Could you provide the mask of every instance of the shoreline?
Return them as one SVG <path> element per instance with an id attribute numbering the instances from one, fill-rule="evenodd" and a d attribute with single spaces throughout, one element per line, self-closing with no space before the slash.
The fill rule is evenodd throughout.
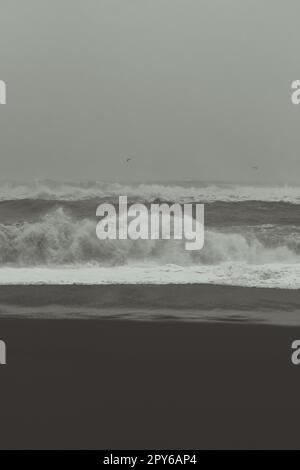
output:
<path id="1" fill-rule="evenodd" d="M 160 308 L 164 307 L 171 308 L 202 308 L 211 309 L 215 308 L 232 309 L 260 309 L 292 310 L 300 306 L 300 289 L 283 289 L 260 287 L 246 287 L 225 285 L 203 284 L 109 284 L 105 285 L 97 284 L 40 284 L 24 285 L 16 284 L 0 285 L 0 304 L 17 305 L 73 305 L 82 305 L 88 307 L 92 306 L 105 308 L 110 307 L 117 307 Z"/>
<path id="2" fill-rule="evenodd" d="M 300 326 L 300 290 L 282 290 L 266 288 L 246 288 L 240 287 L 190 284 L 178 285 L 138 285 L 48 285 L 0 286 L 0 318 L 18 318 L 69 319 L 104 320 L 109 319 L 153 321 L 157 320 L 162 321 L 220 322 L 229 322 L 255 324 L 271 324 L 281 326 Z"/>

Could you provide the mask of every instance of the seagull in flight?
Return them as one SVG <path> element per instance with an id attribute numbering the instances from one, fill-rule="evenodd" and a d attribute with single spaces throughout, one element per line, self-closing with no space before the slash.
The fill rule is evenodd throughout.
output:
<path id="1" fill-rule="evenodd" d="M 130 157 L 126 158 L 126 163 L 129 163 L 132 159 L 133 158 Z"/>

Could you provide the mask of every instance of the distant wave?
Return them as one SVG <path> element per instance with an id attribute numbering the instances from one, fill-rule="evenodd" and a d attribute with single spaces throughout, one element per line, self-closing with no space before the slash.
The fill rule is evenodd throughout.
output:
<path id="1" fill-rule="evenodd" d="M 184 240 L 112 240 L 100 241 L 95 234 L 96 221 L 89 219 L 76 219 L 69 215 L 60 207 L 43 216 L 38 221 L 17 223 L 8 225 L 0 225 L 0 266 L 39 266 L 78 265 L 94 264 L 102 266 L 117 266 L 139 262 L 161 265 L 170 263 L 183 266 L 194 265 L 215 265 L 227 262 L 240 262 L 261 265 L 267 263 L 300 263 L 299 246 L 299 234 L 291 232 L 289 239 L 274 229 L 270 232 L 270 227 L 259 227 L 261 237 L 256 233 L 243 228 L 235 232 L 211 230 L 206 230 L 204 248 L 200 251 L 185 251 Z"/>
<path id="2" fill-rule="evenodd" d="M 107 198 L 117 199 L 118 195 L 126 195 L 132 199 L 147 202 L 151 202 L 155 200 L 182 202 L 202 202 L 207 203 L 217 201 L 233 202 L 254 201 L 285 202 L 293 204 L 300 204 L 300 187 L 294 186 L 253 186 L 221 184 L 223 185 L 194 183 L 192 185 L 186 184 L 135 184 L 129 185 L 117 183 L 92 182 L 86 183 L 59 183 L 48 181 L 37 181 L 30 183 L 20 183 L 4 182 L 0 183 L 0 201 L 31 199 L 66 201 L 74 201 L 94 199 L 101 200 Z"/>

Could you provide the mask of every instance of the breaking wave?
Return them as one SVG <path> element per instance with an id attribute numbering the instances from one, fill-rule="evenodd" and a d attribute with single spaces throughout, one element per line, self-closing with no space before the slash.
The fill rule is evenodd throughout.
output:
<path id="1" fill-rule="evenodd" d="M 158 199 L 163 201 L 188 202 L 202 202 L 207 203 L 216 201 L 235 202 L 251 201 L 284 202 L 295 204 L 300 204 L 300 186 L 252 186 L 242 185 L 189 183 L 176 185 L 168 183 L 164 184 L 136 184 L 128 185 L 117 183 L 91 182 L 85 183 L 60 183 L 48 181 L 38 181 L 29 183 L 0 182 L 0 201 L 27 199 L 33 199 L 67 201 L 73 201 L 110 198 L 117 199 L 119 195 L 127 195 L 129 198 L 145 202 L 151 202 Z"/>
<path id="2" fill-rule="evenodd" d="M 192 265 L 214 265 L 229 262 L 240 262 L 256 265 L 261 265 L 267 263 L 300 263 L 299 237 L 284 238 L 285 246 L 282 245 L 282 237 L 271 237 L 269 233 L 263 237 L 245 227 L 235 232 L 227 232 L 210 229 L 205 231 L 205 237 L 204 248 L 200 251 L 186 251 L 185 246 L 185 240 L 109 240 L 101 241 L 96 236 L 96 221 L 89 219 L 76 219 L 66 213 L 61 207 L 41 217 L 39 221 L 18 223 L 7 225 L 0 225 L 0 266 L 32 266 L 83 265 L 117 266 L 140 262 L 158 265 L 172 264 L 185 266 Z"/>

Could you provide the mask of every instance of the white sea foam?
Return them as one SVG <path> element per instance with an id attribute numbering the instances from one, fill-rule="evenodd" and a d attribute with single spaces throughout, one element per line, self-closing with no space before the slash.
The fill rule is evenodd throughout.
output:
<path id="1" fill-rule="evenodd" d="M 254 233 L 248 233 L 246 226 L 243 233 L 225 232 L 209 229 L 205 231 L 204 240 L 204 249 L 187 252 L 184 240 L 99 240 L 96 236 L 96 222 L 88 219 L 75 219 L 65 213 L 63 209 L 59 208 L 47 214 L 38 221 L 11 225 L 0 225 L 0 265 L 23 267 L 53 266 L 71 264 L 83 266 L 90 263 L 100 266 L 116 266 L 130 264 L 134 262 L 152 262 L 160 265 L 176 263 L 185 266 L 194 265 L 198 266 L 207 265 L 214 265 L 226 262 L 242 262 L 259 265 L 269 263 L 300 263 L 300 256 L 298 252 L 299 236 L 295 235 L 288 245 L 273 244 L 270 236 L 264 243 L 260 241 Z"/>
<path id="2" fill-rule="evenodd" d="M 100 285 L 119 284 L 210 284 L 240 286 L 296 289 L 300 289 L 300 264 L 291 265 L 283 264 L 248 265 L 244 263 L 226 263 L 216 266 L 192 266 L 186 267 L 175 265 L 163 265 L 159 266 L 147 264 L 113 267 L 83 267 L 79 269 L 75 266 L 70 267 L 42 268 L 0 268 L 0 285 L 49 284 L 55 285 L 66 284 Z"/>
<path id="3" fill-rule="evenodd" d="M 9 200 L 34 199 L 55 200 L 64 200 L 75 201 L 91 199 L 116 198 L 121 195 L 125 195 L 131 198 L 146 202 L 151 202 L 156 199 L 164 201 L 189 202 L 202 202 L 207 203 L 217 201 L 238 202 L 253 200 L 251 201 L 287 202 L 295 204 L 300 204 L 300 186 L 260 186 L 225 184 L 220 185 L 195 183 L 178 185 L 169 183 L 163 184 L 137 184 L 131 185 L 115 183 L 104 183 L 100 182 L 86 183 L 60 183 L 37 181 L 36 182 L 24 183 L 0 182 L 0 201 Z"/>

